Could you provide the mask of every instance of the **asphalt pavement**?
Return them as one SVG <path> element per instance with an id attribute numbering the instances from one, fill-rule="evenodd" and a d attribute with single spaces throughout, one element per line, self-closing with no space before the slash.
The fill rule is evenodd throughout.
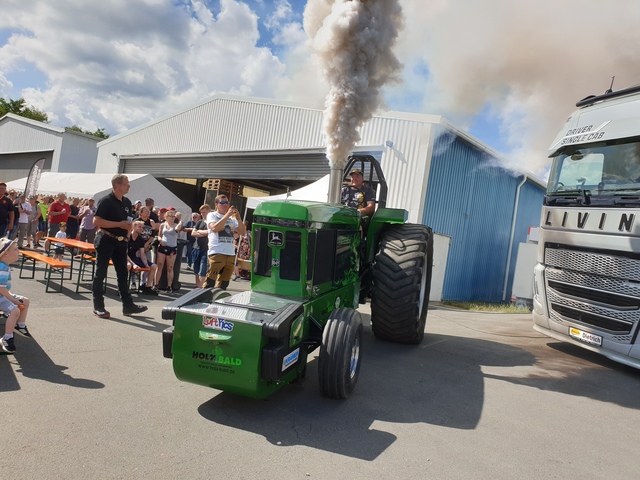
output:
<path id="1" fill-rule="evenodd" d="M 150 309 L 138 317 L 124 317 L 113 287 L 109 289 L 106 306 L 113 318 L 105 320 L 93 316 L 90 291 L 45 293 L 41 271 L 34 280 L 19 279 L 14 268 L 13 292 L 30 296 L 32 303 L 28 324 L 34 339 L 16 338 L 17 354 L 0 356 L 0 395 L 2 446 L 0 478 L 25 479 L 201 479 L 452 479 L 637 478 L 638 464 L 636 447 L 640 442 L 640 372 L 571 345 L 562 344 L 532 331 L 531 315 L 470 313 L 436 306 L 430 309 L 424 343 L 414 347 L 375 340 L 369 327 L 367 305 L 360 308 L 366 321 L 360 379 L 352 396 L 341 402 L 320 396 L 315 358 L 310 361 L 306 380 L 298 385 L 289 385 L 265 401 L 249 399 L 178 381 L 173 374 L 171 360 L 163 358 L 161 332 L 169 323 L 161 318 L 161 310 L 174 296 L 142 297 L 137 301 Z M 182 269 L 183 294 L 192 286 L 192 272 Z M 231 282 L 232 292 L 248 289 L 248 281 Z"/>

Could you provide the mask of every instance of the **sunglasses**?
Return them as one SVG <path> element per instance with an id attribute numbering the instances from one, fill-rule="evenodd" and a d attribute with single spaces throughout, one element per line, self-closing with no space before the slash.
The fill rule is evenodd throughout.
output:
<path id="1" fill-rule="evenodd" d="M 224 205 L 226 205 L 230 203 L 227 201 L 220 201 L 217 203 Z"/>

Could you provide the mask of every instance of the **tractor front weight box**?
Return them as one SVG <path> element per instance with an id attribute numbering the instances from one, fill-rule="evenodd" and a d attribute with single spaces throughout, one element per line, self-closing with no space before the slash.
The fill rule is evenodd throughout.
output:
<path id="1" fill-rule="evenodd" d="M 302 338 L 304 326 L 303 305 L 299 302 L 252 292 L 244 292 L 236 295 L 216 299 L 213 303 L 195 303 L 178 308 L 175 312 L 171 349 L 174 373 L 180 380 L 255 398 L 265 398 L 296 378 L 304 368 L 306 360 Z"/>

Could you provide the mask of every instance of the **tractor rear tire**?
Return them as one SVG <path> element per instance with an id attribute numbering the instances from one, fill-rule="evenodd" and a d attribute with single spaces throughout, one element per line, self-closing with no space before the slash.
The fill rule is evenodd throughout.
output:
<path id="1" fill-rule="evenodd" d="M 319 353 L 318 368 L 320 390 L 324 396 L 337 399 L 346 399 L 352 392 L 357 382 L 360 369 L 361 360 L 363 323 L 359 312 L 350 308 L 339 308 L 332 312 L 323 331 L 323 338 Z"/>
<path id="2" fill-rule="evenodd" d="M 373 269 L 371 311 L 372 331 L 377 338 L 387 341 L 409 344 L 419 344 L 423 340 L 427 314 L 433 262 L 433 234 L 430 228 L 422 225 L 404 224 L 389 226 L 382 234 Z"/>

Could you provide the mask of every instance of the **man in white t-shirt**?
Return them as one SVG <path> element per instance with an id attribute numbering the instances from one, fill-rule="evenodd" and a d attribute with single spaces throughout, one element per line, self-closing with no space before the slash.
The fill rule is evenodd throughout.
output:
<path id="1" fill-rule="evenodd" d="M 19 196 L 19 202 L 18 207 L 19 211 L 18 232 L 18 248 L 21 249 L 26 236 L 29 230 L 29 215 L 32 211 L 31 205 L 24 195 Z"/>
<path id="2" fill-rule="evenodd" d="M 209 267 L 207 274 L 207 287 L 214 286 L 226 290 L 230 282 L 234 270 L 235 260 L 234 231 L 241 235 L 246 235 L 246 228 L 240 217 L 238 210 L 235 206 L 231 206 L 226 195 L 218 195 L 215 200 L 215 209 L 208 214 L 206 220 L 209 231 L 208 237 L 209 241 L 208 249 Z"/>

